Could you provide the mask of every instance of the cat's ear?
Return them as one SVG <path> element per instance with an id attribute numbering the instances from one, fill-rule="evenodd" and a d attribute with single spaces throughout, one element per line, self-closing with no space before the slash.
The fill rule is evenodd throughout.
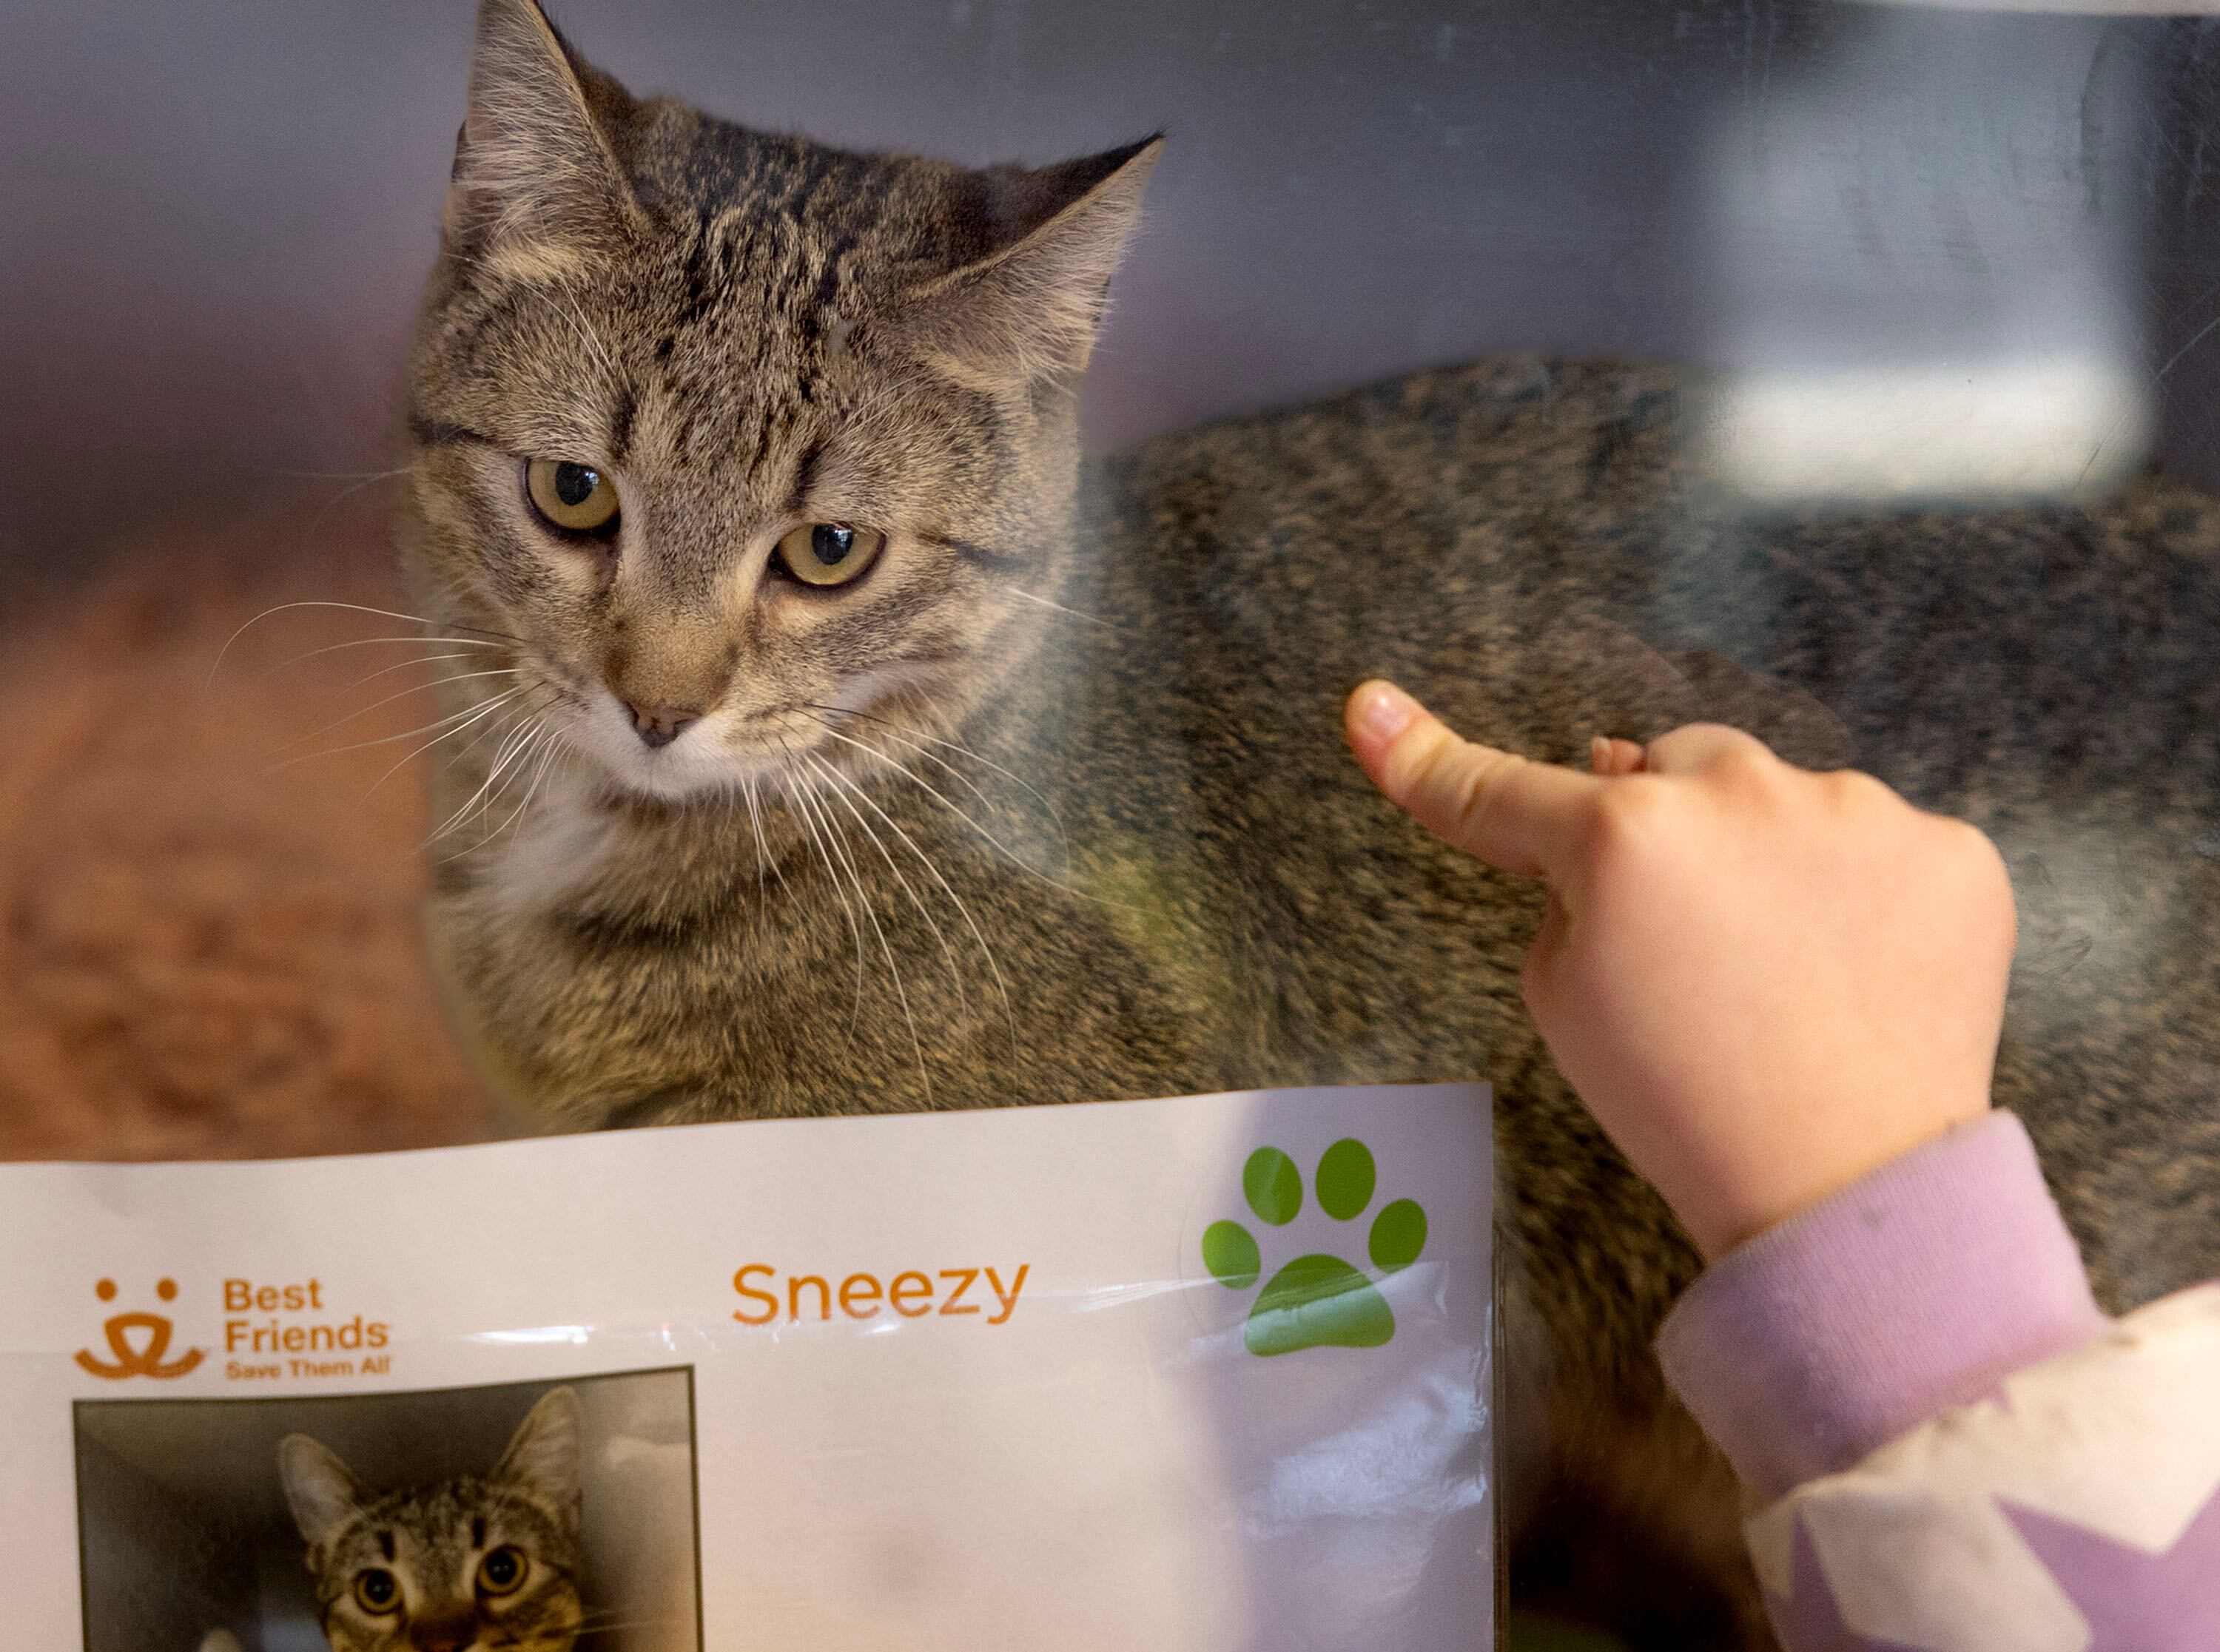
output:
<path id="1" fill-rule="evenodd" d="M 962 210 L 975 234 L 996 245 L 992 252 L 906 296 L 895 309 L 890 328 L 910 347 L 958 379 L 988 389 L 1077 376 L 1087 365 L 1101 321 L 1110 278 L 1138 216 L 1144 188 L 1163 146 L 1159 135 L 1101 154 L 1038 170 L 1001 169 L 968 176 Z"/>
<path id="2" fill-rule="evenodd" d="M 625 97 L 620 86 L 579 59 L 534 0 L 480 0 L 469 79 L 467 115 L 458 140 L 452 178 L 443 215 L 443 230 L 451 249 L 475 255 L 504 244 L 556 255 L 588 249 L 625 234 L 639 215 L 595 109 Z"/>
<path id="3" fill-rule="evenodd" d="M 545 1504 L 558 1509 L 575 1508 L 578 1497 L 583 1429 L 581 1407 L 574 1390 L 565 1386 L 551 1390 L 538 1401 L 517 1429 L 491 1478 L 523 1489 Z"/>
<path id="4" fill-rule="evenodd" d="M 286 1436 L 278 1447 L 279 1469 L 286 1499 L 297 1527 L 311 1551 L 321 1550 L 344 1527 L 363 1502 L 362 1488 L 345 1463 L 325 1446 L 304 1434 Z"/>

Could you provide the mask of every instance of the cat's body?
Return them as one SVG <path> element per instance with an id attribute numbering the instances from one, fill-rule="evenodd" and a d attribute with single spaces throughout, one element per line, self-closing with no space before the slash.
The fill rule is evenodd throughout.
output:
<path id="1" fill-rule="evenodd" d="M 1338 737 L 1339 700 L 1357 680 L 1391 674 L 1457 725 L 1508 748 L 1564 758 L 1600 732 L 1638 738 L 1715 716 L 1774 739 L 1789 757 L 1874 767 L 1918 801 L 1970 814 L 2000 838 L 2020 874 L 2029 946 L 1998 1084 L 2034 1130 L 2101 1287 L 2115 1304 L 2220 1270 L 2220 1102 L 2205 1029 L 2220 1024 L 2205 941 L 2220 870 L 2192 851 L 2215 792 L 2214 700 L 2194 653 L 2220 617 L 2220 512 L 2201 496 L 2156 482 L 2102 511 L 1942 514 L 1856 524 L 1738 527 L 1709 511 L 1681 458 L 1682 402 L 1663 370 L 1503 361 L 1157 439 L 1091 471 L 1069 509 L 1069 385 L 1077 364 L 1011 376 L 1014 322 L 920 328 L 911 286 L 841 280 L 853 227 L 789 280 L 826 302 L 802 321 L 757 302 L 749 326 L 788 327 L 775 346 L 745 336 L 730 389 L 689 402 L 657 278 L 633 270 L 630 317 L 592 273 L 608 247 L 650 246 L 658 226 L 550 257 L 472 243 L 510 272 L 482 290 L 466 273 L 436 278 L 419 338 L 418 461 L 402 539 L 422 610 L 458 635 L 529 638 L 570 742 L 465 749 L 440 775 L 439 817 L 501 798 L 446 850 L 431 912 L 457 1017 L 509 1094 L 552 1127 L 1091 1100 L 1271 1084 L 1485 1077 L 1496 1084 L 1515 1443 L 1548 1439 L 1553 1484 L 1579 1489 L 1654 1537 L 1672 1568 L 1718 1584 L 1730 1608 L 1645 1598 L 1606 1611 L 1662 1634 L 1756 1635 L 1730 1481 L 1662 1396 L 1649 1339 L 1696 1262 L 1655 1198 L 1624 1168 L 1569 1095 L 1518 998 L 1538 892 L 1441 849 L 1372 792 Z M 574 570 L 488 502 L 503 474 L 465 468 L 450 427 L 504 418 L 523 458 L 611 439 L 541 383 L 500 401 L 530 342 L 559 351 L 572 322 L 614 355 L 623 433 L 696 431 L 719 408 L 753 461 L 726 473 L 690 434 L 619 471 L 627 510 L 697 541 L 665 567 L 652 538 Z M 845 158 L 791 165 L 786 140 L 614 103 L 588 78 L 612 150 L 640 200 L 684 175 L 738 209 L 672 220 L 691 249 L 739 225 L 774 265 Z M 893 530 L 885 556 L 910 558 L 851 595 L 786 592 L 749 545 L 768 545 L 803 508 L 816 455 L 839 467 L 840 417 L 884 427 L 923 484 L 883 477 L 872 523 L 930 520 L 918 543 L 975 554 L 938 564 Z M 644 626 L 733 637 L 711 706 L 758 701 L 693 738 L 738 746 L 776 726 L 726 782 L 658 794 L 661 745 L 605 759 L 602 700 L 642 701 L 627 686 Z M 1005 271 L 1114 192 L 1135 165 L 1128 150 L 1068 182 L 1061 215 L 1020 229 Z M 845 614 L 891 615 L 882 661 L 861 633 L 813 633 Z M 1745 676 L 1715 653 L 1675 663 L 1637 642 L 1718 648 L 1788 682 Z M 988 478 L 966 474 L 951 420 L 977 421 Z M 2111 913 L 2086 894 L 2092 857 L 2106 868 L 2105 896 L 2170 903 Z M 720 261 L 697 249 L 670 254 L 672 292 Z M 902 197 L 866 169 L 851 202 Z"/>
<path id="2" fill-rule="evenodd" d="M 286 1495 L 306 1546 L 305 1563 L 315 1578 L 320 1621 L 332 1652 L 471 1652 L 496 1646 L 515 1652 L 571 1652 L 585 1620 L 579 1588 L 580 1411 L 574 1391 L 559 1387 L 541 1396 L 491 1470 L 420 1487 L 373 1492 L 362 1487 L 339 1457 L 307 1435 L 289 1436 L 279 1448 L 279 1468 Z"/>

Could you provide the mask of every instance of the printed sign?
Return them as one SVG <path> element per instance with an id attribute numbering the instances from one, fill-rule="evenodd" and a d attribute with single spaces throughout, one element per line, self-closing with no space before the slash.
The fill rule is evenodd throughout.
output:
<path id="1" fill-rule="evenodd" d="M 1271 1092 L 1067 1107 L 699 1126 L 361 1157 L 248 1164 L 0 1166 L 0 1562 L 13 1644 L 103 1652 L 273 1652 L 509 1645 L 540 1652 L 1204 1652 L 1293 1648 L 1462 1652 L 1491 1643 L 1489 1113 L 1484 1088 L 1441 1086 Z"/>

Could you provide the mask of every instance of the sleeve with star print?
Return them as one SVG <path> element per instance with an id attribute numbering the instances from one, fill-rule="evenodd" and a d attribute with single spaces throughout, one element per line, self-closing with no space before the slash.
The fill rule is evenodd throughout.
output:
<path id="1" fill-rule="evenodd" d="M 1787 1652 L 2206 1652 L 2220 1646 L 2220 1283 L 2186 1290 L 2113 1322 L 2096 1308 L 2074 1244 L 2048 1194 L 2024 1129 L 2001 1111 L 1902 1157 L 1721 1260 L 1677 1306 L 1658 1343 L 1668 1378 L 1762 1505 L 1744 1528 L 1768 1605 Z"/>

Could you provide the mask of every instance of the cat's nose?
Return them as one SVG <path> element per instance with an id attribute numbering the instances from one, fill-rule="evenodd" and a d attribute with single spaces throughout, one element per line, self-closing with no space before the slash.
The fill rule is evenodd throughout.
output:
<path id="1" fill-rule="evenodd" d="M 416 1620 L 408 1625 L 407 1638 L 411 1652 L 465 1652 L 478 1643 L 478 1627 L 475 1612 L 442 1616 Z"/>
<path id="2" fill-rule="evenodd" d="M 670 743 L 686 728 L 700 720 L 701 713 L 695 708 L 638 704 L 627 701 L 624 702 L 640 739 L 652 749 L 658 749 Z"/>

